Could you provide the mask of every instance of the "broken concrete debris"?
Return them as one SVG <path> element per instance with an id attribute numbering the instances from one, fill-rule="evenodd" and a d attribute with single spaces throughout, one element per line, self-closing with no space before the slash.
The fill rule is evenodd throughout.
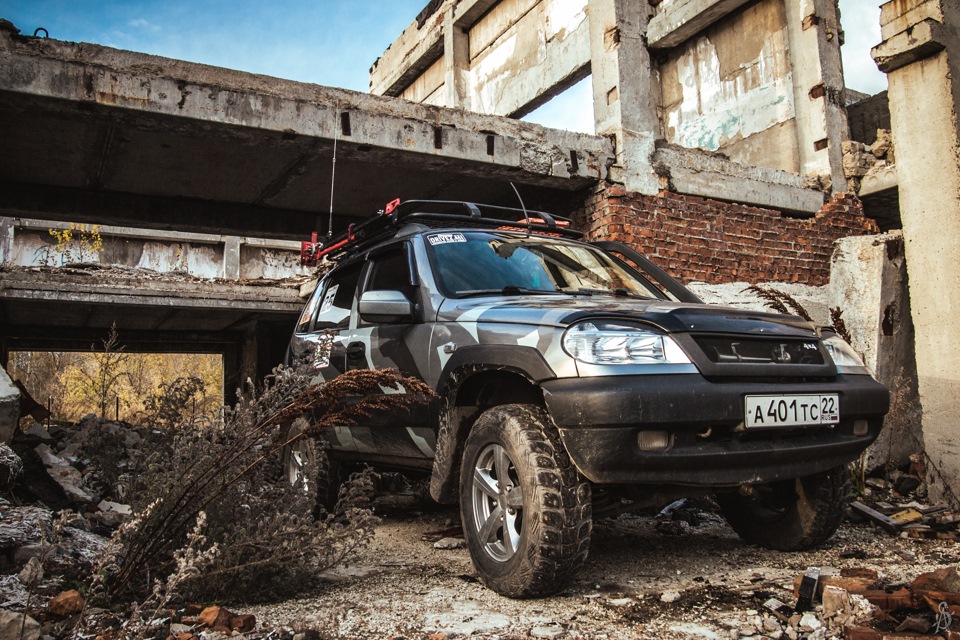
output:
<path id="1" fill-rule="evenodd" d="M 960 623 L 960 575 L 955 567 L 947 567 L 919 575 L 908 586 L 883 583 L 875 570 L 858 568 L 842 569 L 838 575 L 834 569 L 809 571 L 795 579 L 795 592 L 798 597 L 805 580 L 814 573 L 820 576 L 821 589 L 816 590 L 812 609 L 800 615 L 799 610 L 787 623 L 801 633 L 815 633 L 823 626 L 828 632 L 828 638 L 840 633 L 848 640 L 891 640 L 908 637 L 938 638 L 943 637 L 960 637 L 960 628 L 954 629 L 953 619 Z M 783 616 L 784 611 L 779 602 L 765 604 L 766 608 Z M 942 633 L 946 635 L 891 635 L 890 631 L 899 634 L 910 632 L 915 634 Z"/>

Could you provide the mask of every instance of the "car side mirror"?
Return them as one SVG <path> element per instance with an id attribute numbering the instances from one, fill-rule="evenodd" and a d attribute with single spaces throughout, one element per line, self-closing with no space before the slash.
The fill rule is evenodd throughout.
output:
<path id="1" fill-rule="evenodd" d="M 402 292 L 394 290 L 371 290 L 363 293 L 359 301 L 358 309 L 360 317 L 366 322 L 373 323 L 393 323 L 410 322 L 414 320 L 415 310 L 414 304 L 408 300 Z"/>

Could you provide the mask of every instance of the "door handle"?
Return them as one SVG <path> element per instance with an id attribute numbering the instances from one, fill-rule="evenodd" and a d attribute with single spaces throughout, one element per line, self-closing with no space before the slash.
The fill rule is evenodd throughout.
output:
<path id="1" fill-rule="evenodd" d="M 365 347 L 364 343 L 360 342 L 353 342 L 348 344 L 346 348 L 346 353 L 348 358 L 353 359 L 359 359 L 363 357 L 365 353 Z"/>

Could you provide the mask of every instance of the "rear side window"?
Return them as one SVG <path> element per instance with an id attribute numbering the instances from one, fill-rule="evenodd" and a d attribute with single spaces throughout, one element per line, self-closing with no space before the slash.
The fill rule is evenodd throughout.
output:
<path id="1" fill-rule="evenodd" d="M 349 324 L 349 319 L 363 263 L 357 263 L 343 268 L 331 273 L 319 303 L 319 308 L 315 325 L 315 330 L 346 328 Z"/>
<path id="2" fill-rule="evenodd" d="M 315 315 L 321 299 L 323 298 L 323 291 L 327 281 L 322 281 L 318 283 L 316 290 L 312 294 L 298 321 L 296 329 L 296 333 L 300 334 L 308 332 L 310 323 Z"/>

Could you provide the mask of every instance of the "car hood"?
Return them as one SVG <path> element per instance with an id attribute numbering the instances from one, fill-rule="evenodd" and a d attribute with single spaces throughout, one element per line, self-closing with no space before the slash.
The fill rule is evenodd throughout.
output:
<path id="1" fill-rule="evenodd" d="M 437 322 L 473 322 L 565 327 L 579 321 L 591 318 L 614 318 L 641 321 L 671 333 L 691 332 L 728 333 L 780 336 L 815 337 L 817 333 L 814 324 L 795 316 L 745 310 L 705 304 L 695 304 L 597 295 L 589 296 L 547 295 L 520 295 L 459 299 L 447 299 L 440 305 Z"/>

